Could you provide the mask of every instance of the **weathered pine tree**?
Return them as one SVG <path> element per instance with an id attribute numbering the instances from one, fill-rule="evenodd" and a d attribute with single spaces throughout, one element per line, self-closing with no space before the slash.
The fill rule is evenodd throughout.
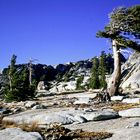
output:
<path id="1" fill-rule="evenodd" d="M 140 39 L 140 5 L 139 5 L 128 8 L 118 8 L 114 10 L 113 11 L 110 15 L 110 21 L 108 25 L 106 27 L 105 25 L 104 31 L 100 31 L 97 33 L 97 37 L 101 37 L 108 38 L 111 40 L 112 44 L 114 59 L 114 71 L 108 85 L 109 91 L 109 93 L 111 96 L 117 93 L 119 87 L 121 75 L 121 71 L 120 52 L 120 48 L 124 48 L 129 47 L 140 52 L 140 44 L 135 41 L 134 38 Z M 133 37 L 133 41 L 132 39 Z"/>

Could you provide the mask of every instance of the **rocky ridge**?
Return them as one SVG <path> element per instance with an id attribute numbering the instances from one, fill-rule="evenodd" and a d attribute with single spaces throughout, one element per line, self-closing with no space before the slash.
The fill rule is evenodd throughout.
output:
<path id="1" fill-rule="evenodd" d="M 122 81 L 120 86 L 123 90 L 123 94 L 121 96 L 117 96 L 111 97 L 111 102 L 104 102 L 98 99 L 97 93 L 100 91 L 98 90 L 94 90 L 87 92 L 79 91 L 75 91 L 73 81 L 75 80 L 71 80 L 66 82 L 62 81 L 58 83 L 52 83 L 54 86 L 50 90 L 46 90 L 47 84 L 42 81 L 38 87 L 38 92 L 33 100 L 21 102 L 17 102 L 7 103 L 1 100 L 0 107 L 0 129 L 0 137 L 3 138 L 6 137 L 6 140 L 15 139 L 20 140 L 21 138 L 26 140 L 27 138 L 31 139 L 45 140 L 49 138 L 53 140 L 58 139 L 65 139 L 69 138 L 78 140 L 83 138 L 75 137 L 73 138 L 74 134 L 81 133 L 83 134 L 83 131 L 90 132 L 101 132 L 100 135 L 102 136 L 107 134 L 107 136 L 98 138 L 94 136 L 95 137 L 89 137 L 89 132 L 87 139 L 103 139 L 107 138 L 109 140 L 128 140 L 128 136 L 130 140 L 139 140 L 140 124 L 140 107 L 139 76 L 140 70 L 139 68 L 140 56 L 138 53 L 134 53 L 122 67 Z M 38 131 L 34 129 L 32 130 L 34 133 L 19 129 L 18 126 L 33 126 L 33 123 L 42 130 Z M 14 131 L 12 136 L 7 134 L 10 132 Z M 56 129 L 55 125 L 62 127 Z M 70 89 L 67 87 L 73 87 Z M 13 128 L 7 128 L 9 127 L 15 127 Z M 25 139 L 23 135 L 27 137 Z M 66 84 L 69 82 L 70 84 Z M 79 131 L 76 129 L 80 129 Z M 9 136 L 8 138 L 5 136 Z M 89 71 L 86 72 L 89 73 Z"/>

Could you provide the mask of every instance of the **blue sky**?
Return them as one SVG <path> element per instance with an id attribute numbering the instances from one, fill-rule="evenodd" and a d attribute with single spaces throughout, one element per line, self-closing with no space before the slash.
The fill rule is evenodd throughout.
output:
<path id="1" fill-rule="evenodd" d="M 10 62 L 12 54 L 17 54 L 17 63 L 27 63 L 30 58 L 38 59 L 37 63 L 50 64 L 54 65 L 54 64 L 70 62 L 71 61 L 77 61 L 82 59 L 86 59 L 90 58 L 94 56 L 98 56 L 103 49 L 108 53 L 109 44 L 106 39 L 102 39 L 96 38 L 96 33 L 98 30 L 102 30 L 104 26 L 108 23 L 108 14 L 115 8 L 119 6 L 131 6 L 135 5 L 140 4 L 139 0 L 76 0 L 0 0 L 0 68 L 6 67 Z"/>

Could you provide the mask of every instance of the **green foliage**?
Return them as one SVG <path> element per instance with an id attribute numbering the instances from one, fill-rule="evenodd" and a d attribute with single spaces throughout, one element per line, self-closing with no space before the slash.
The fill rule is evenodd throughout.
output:
<path id="1" fill-rule="evenodd" d="M 90 80 L 89 87 L 93 89 L 98 89 L 100 87 L 99 76 L 98 68 L 99 66 L 99 61 L 97 57 L 94 57 L 93 62 L 93 66 L 91 72 L 92 73 L 91 76 Z"/>
<path id="2" fill-rule="evenodd" d="M 34 94 L 35 89 L 35 85 L 31 85 L 30 87 L 29 82 L 29 73 L 27 67 L 23 67 L 23 68 L 19 70 L 17 69 L 15 63 L 16 65 L 16 58 L 14 54 L 11 60 L 11 65 L 10 63 L 8 78 L 9 76 L 9 84 L 6 86 L 4 92 L 5 90 L 5 100 L 8 101 L 17 101 L 26 100 L 28 98 L 33 96 Z"/>
<path id="3" fill-rule="evenodd" d="M 101 54 L 99 61 L 99 67 L 100 81 L 100 87 L 102 88 L 106 88 L 107 86 L 106 79 L 106 75 L 105 77 L 106 73 L 106 57 L 107 57 L 104 51 L 102 51 Z"/>
<path id="4" fill-rule="evenodd" d="M 112 60 L 112 57 L 110 60 L 111 55 L 109 55 L 109 58 L 104 51 L 102 51 L 100 56 L 99 58 L 95 57 L 93 59 L 93 66 L 91 72 L 91 78 L 89 80 L 89 87 L 93 89 L 104 88 L 108 87 L 107 86 L 106 79 L 106 73 L 108 73 L 107 68 L 108 65 L 107 62 Z"/>
<path id="5" fill-rule="evenodd" d="M 84 76 L 82 75 L 79 77 L 78 78 L 76 82 L 76 89 L 79 90 L 83 89 L 85 87 L 81 86 L 81 85 L 84 79 Z"/>
<path id="6" fill-rule="evenodd" d="M 118 45 L 121 47 L 126 48 L 124 47 L 129 47 L 139 52 L 140 52 L 140 44 L 136 41 L 139 41 L 134 39 L 140 39 L 140 5 L 135 5 L 137 6 L 128 7 L 130 8 L 121 7 L 114 9 L 112 13 L 111 12 L 109 19 L 110 17 L 110 22 L 105 27 L 103 31 L 99 31 L 97 34 L 97 38 L 98 37 L 108 38 L 112 40 L 116 40 Z"/>

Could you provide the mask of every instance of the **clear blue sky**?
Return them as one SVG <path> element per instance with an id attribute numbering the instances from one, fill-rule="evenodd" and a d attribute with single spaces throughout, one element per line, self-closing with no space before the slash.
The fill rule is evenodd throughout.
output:
<path id="1" fill-rule="evenodd" d="M 82 59 L 86 59 L 90 58 L 94 56 L 98 56 L 103 49 L 108 53 L 109 44 L 106 39 L 100 39 L 96 38 L 96 32 L 102 29 L 108 22 L 108 15 L 112 10 L 114 8 L 120 6 L 131 6 L 135 5 L 140 4 L 140 0 L 0 0 L 0 68 L 6 67 L 10 62 L 12 54 L 17 54 L 17 63 L 28 63 L 29 58 L 33 58 L 38 59 L 38 63 L 49 64 L 54 64 L 63 63 L 71 61 L 77 61 Z"/>

